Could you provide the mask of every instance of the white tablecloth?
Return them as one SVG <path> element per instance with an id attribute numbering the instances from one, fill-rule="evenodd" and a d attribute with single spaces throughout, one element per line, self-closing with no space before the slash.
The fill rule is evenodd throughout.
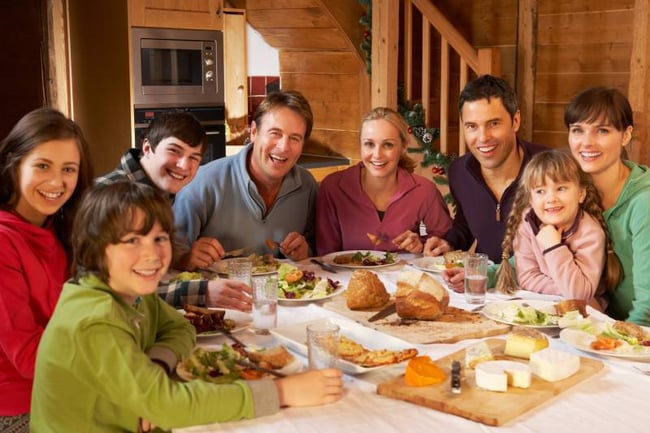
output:
<path id="1" fill-rule="evenodd" d="M 604 369 L 596 375 L 560 394 L 545 404 L 518 417 L 504 426 L 492 427 L 460 417 L 409 403 L 377 395 L 375 385 L 403 373 L 404 365 L 390 367 L 358 376 L 345 376 L 346 395 L 339 402 L 325 406 L 283 409 L 275 415 L 249 420 L 200 426 L 173 430 L 177 433 L 201 433 L 231 431 L 256 433 L 269 432 L 296 433 L 358 432 L 389 433 L 475 432 L 490 431 L 532 433 L 571 433 L 592 431 L 638 433 L 650 431 L 650 376 L 643 375 L 632 367 L 636 365 L 650 369 L 650 363 L 640 363 L 627 360 L 593 356 L 605 363 Z M 279 306 L 279 326 L 291 325 L 325 317 L 340 316 L 314 303 Z M 435 359 L 448 355 L 478 341 L 467 340 L 453 344 L 433 344 L 416 346 L 420 352 Z M 389 290 L 393 292 L 398 273 L 407 265 L 401 264 L 377 271 Z M 351 273 L 345 270 L 330 275 L 306 261 L 298 264 L 301 268 L 313 270 L 346 284 Z M 248 331 L 237 334 L 245 341 L 266 345 L 275 343 L 272 336 L 258 336 Z M 571 347 L 558 339 L 551 339 L 551 346 L 583 356 L 590 356 Z M 450 292 L 452 306 L 469 308 L 462 295 Z M 557 299 L 520 290 L 516 295 L 528 299 Z M 207 345 L 221 343 L 221 336 L 200 342 Z M 502 295 L 488 294 L 488 300 L 503 299 Z"/>

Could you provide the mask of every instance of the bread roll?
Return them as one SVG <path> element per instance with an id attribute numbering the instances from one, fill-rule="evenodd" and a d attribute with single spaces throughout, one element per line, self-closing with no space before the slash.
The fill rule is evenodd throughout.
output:
<path id="1" fill-rule="evenodd" d="M 577 310 L 583 317 L 587 317 L 586 307 L 587 303 L 585 300 L 575 299 L 566 299 L 568 300 L 563 300 L 555 304 L 555 310 L 558 315 L 562 316 L 568 312 Z"/>
<path id="2" fill-rule="evenodd" d="M 388 303 L 390 297 L 384 285 L 375 273 L 367 270 L 355 270 L 350 279 L 346 293 L 346 300 L 348 308 L 355 310 L 367 309 L 381 307 Z"/>
<path id="3" fill-rule="evenodd" d="M 436 320 L 442 316 L 448 306 L 449 300 L 449 296 L 445 288 L 433 277 L 423 272 L 410 270 L 401 272 L 398 278 L 397 284 L 396 301 L 396 310 L 399 317 L 406 319 L 431 320 Z"/>

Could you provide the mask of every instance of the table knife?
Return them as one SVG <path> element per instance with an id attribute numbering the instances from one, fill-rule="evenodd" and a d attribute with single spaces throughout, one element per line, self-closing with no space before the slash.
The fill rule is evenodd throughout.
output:
<path id="1" fill-rule="evenodd" d="M 373 322 L 378 320 L 389 316 L 395 313 L 396 313 L 396 303 L 392 302 L 381 310 L 369 318 L 368 317 L 368 322 Z"/>
<path id="2" fill-rule="evenodd" d="M 227 250 L 222 258 L 222 259 L 227 258 L 231 258 L 243 256 L 247 251 L 253 248 L 254 247 L 248 246 L 246 247 L 240 248 L 228 251 Z"/>
<path id="3" fill-rule="evenodd" d="M 337 273 L 337 270 L 332 266 L 323 262 L 320 260 L 313 258 L 309 260 L 311 261 L 311 262 L 316 264 L 322 268 L 324 270 L 333 273 Z"/>

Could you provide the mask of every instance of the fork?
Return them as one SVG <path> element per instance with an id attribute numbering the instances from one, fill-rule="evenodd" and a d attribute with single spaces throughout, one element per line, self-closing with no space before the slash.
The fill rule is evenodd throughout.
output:
<path id="1" fill-rule="evenodd" d="M 637 366 L 638 365 L 633 365 L 634 368 L 642 374 L 648 376 L 650 376 L 650 367 L 649 369 L 645 369 Z"/>
<path id="2" fill-rule="evenodd" d="M 277 242 L 269 238 L 266 238 L 265 243 L 267 247 L 271 250 L 274 250 L 279 248 L 280 247 L 279 242 Z"/>
<path id="3" fill-rule="evenodd" d="M 376 246 L 384 242 L 387 242 L 389 239 L 387 235 L 381 232 L 380 232 L 376 234 L 371 233 L 367 233 L 367 236 L 372 243 Z"/>

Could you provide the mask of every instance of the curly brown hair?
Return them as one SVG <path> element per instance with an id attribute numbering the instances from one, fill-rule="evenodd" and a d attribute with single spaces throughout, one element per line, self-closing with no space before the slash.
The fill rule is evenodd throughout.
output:
<path id="1" fill-rule="evenodd" d="M 507 293 L 513 293 L 516 288 L 516 281 L 513 269 L 509 262 L 514 239 L 522 222 L 523 212 L 529 205 L 532 189 L 537 185 L 544 184 L 547 177 L 555 182 L 574 182 L 586 191 L 585 199 L 581 205 L 582 210 L 595 218 L 600 224 L 606 236 L 606 265 L 596 295 L 597 297 L 607 291 L 614 291 L 622 277 L 622 267 L 618 258 L 613 250 L 612 240 L 609 235 L 605 221 L 602 215 L 603 209 L 600 197 L 593 183 L 591 176 L 583 171 L 578 163 L 566 149 L 555 149 L 536 154 L 525 167 L 519 182 L 511 211 L 508 217 L 504 238 L 502 242 L 502 260 L 498 268 L 496 286 L 497 290 Z"/>

